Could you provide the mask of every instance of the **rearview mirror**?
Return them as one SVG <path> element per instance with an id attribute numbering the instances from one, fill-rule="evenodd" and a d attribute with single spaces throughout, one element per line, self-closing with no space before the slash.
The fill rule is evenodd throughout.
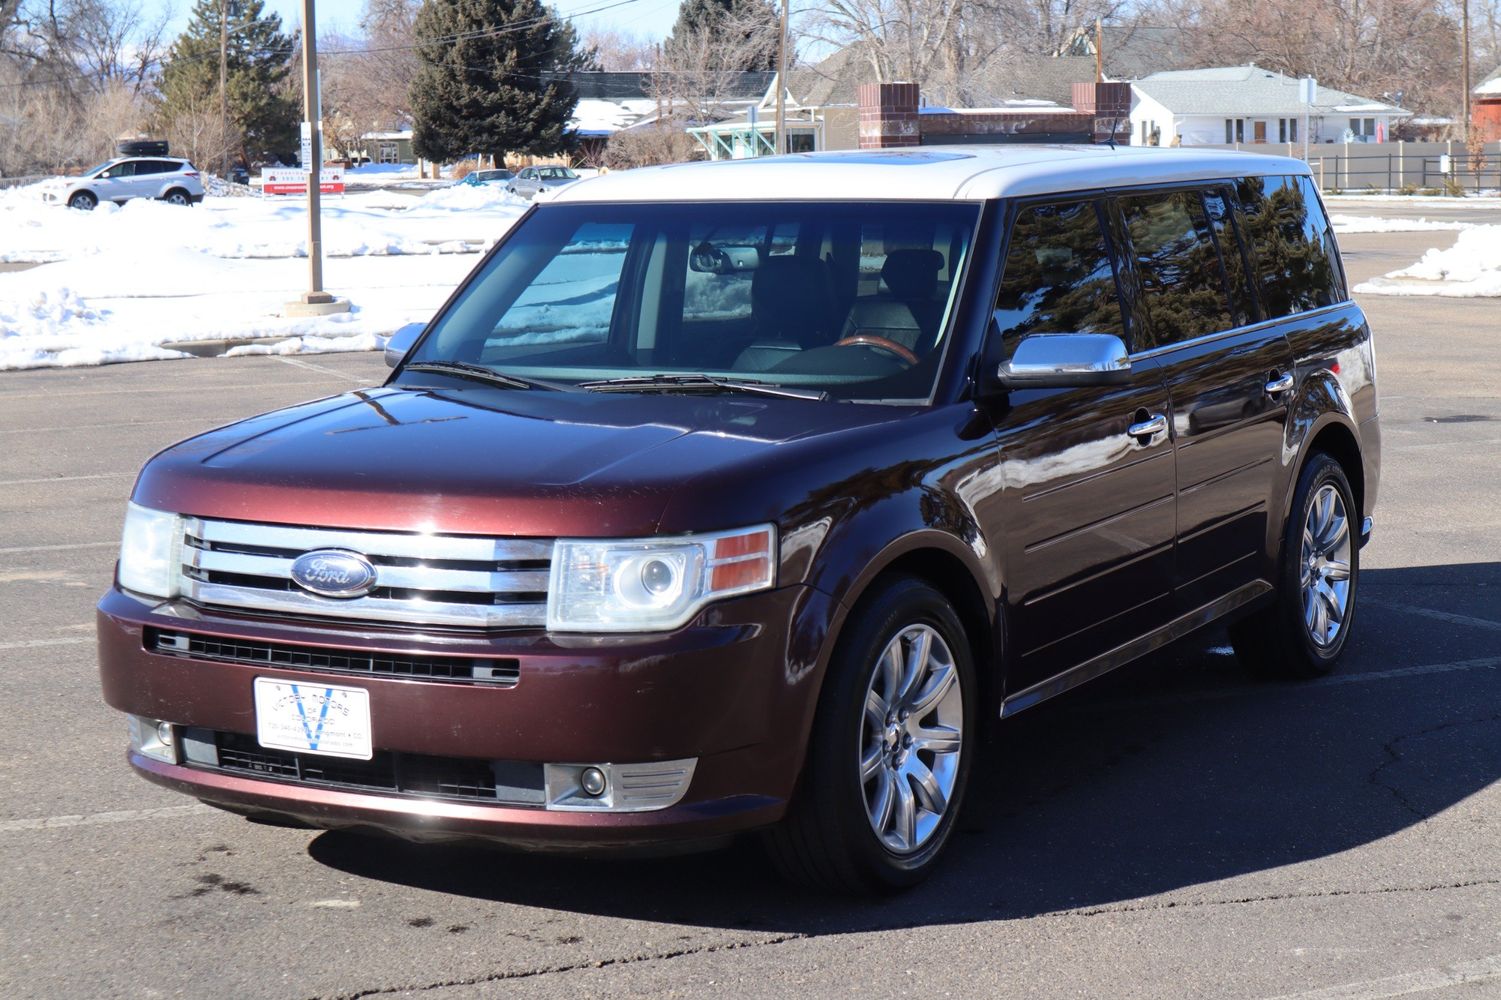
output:
<path id="1" fill-rule="evenodd" d="M 1128 379 L 1131 366 L 1124 343 L 1119 336 L 1106 334 L 1070 333 L 1066 334 L 1034 334 L 1022 338 L 1010 358 L 999 366 L 996 379 L 1007 389 L 1069 387 L 1120 384 Z"/>
<path id="2" fill-rule="evenodd" d="M 387 366 L 393 368 L 398 367 L 424 329 L 426 324 L 418 322 L 414 322 L 403 326 L 393 333 L 387 340 L 384 350 L 384 358 Z"/>

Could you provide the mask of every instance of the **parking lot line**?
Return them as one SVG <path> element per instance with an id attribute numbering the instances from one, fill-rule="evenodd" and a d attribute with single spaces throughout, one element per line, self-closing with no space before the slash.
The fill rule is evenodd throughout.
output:
<path id="1" fill-rule="evenodd" d="M 109 824 L 147 820 L 156 820 L 212 814 L 217 811 L 200 803 L 188 805 L 76 815 L 69 815 L 0 821 L 0 835 L 12 833 Z"/>
<path id="2" fill-rule="evenodd" d="M 1453 987 L 1474 985 L 1501 979 L 1501 954 L 1442 968 L 1432 968 L 1385 978 L 1345 984 L 1292 994 L 1284 994 L 1269 1000 L 1383 1000 Z"/>
<path id="3" fill-rule="evenodd" d="M 0 650 L 21 649 L 75 644 L 94 643 L 97 639 L 92 635 L 84 636 L 47 639 L 26 640 L 0 643 Z"/>
<path id="4" fill-rule="evenodd" d="M 1369 603 L 1390 610 L 1408 613 L 1452 624 L 1481 628 L 1486 630 L 1501 631 L 1501 622 L 1416 606 L 1406 605 L 1397 602 L 1377 600 L 1370 600 Z"/>
<path id="5" fill-rule="evenodd" d="M 289 357 L 273 356 L 274 359 L 285 364 L 340 378 L 347 381 L 365 384 L 369 384 L 369 380 L 361 377 L 349 375 L 350 374 Z"/>
<path id="6" fill-rule="evenodd" d="M 133 478 L 138 474 L 134 472 L 122 472 L 120 473 L 92 474 L 88 475 L 57 477 L 50 477 L 0 481 L 0 487 L 9 486 L 26 485 L 120 478 Z"/>
<path id="7" fill-rule="evenodd" d="M 31 546 L 0 547 L 0 555 L 38 552 L 59 551 L 98 548 L 115 548 L 121 544 L 118 540 L 77 543 L 71 543 Z"/>

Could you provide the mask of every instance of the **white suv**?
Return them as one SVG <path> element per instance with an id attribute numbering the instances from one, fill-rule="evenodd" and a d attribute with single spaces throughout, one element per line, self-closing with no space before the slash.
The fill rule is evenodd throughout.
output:
<path id="1" fill-rule="evenodd" d="M 43 191 L 43 198 L 50 202 L 61 202 L 74 209 L 91 210 L 101 201 L 123 202 L 133 198 L 152 198 L 187 207 L 203 200 L 204 188 L 198 171 L 187 159 L 168 157 L 121 157 L 109 161 Z"/>

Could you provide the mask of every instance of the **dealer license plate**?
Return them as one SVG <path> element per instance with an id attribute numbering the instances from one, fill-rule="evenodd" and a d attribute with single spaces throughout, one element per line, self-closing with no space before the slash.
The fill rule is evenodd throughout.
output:
<path id="1" fill-rule="evenodd" d="M 258 743 L 263 747 L 297 752 L 366 760 L 372 757 L 371 727 L 368 690 L 326 684 L 294 682 L 267 678 L 255 678 L 254 685 Z"/>

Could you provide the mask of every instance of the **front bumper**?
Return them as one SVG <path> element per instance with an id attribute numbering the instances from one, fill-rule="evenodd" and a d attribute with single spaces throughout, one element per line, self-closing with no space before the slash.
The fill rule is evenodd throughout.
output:
<path id="1" fill-rule="evenodd" d="M 834 609 L 820 592 L 800 585 L 722 602 L 676 633 L 650 636 L 551 636 L 541 633 L 409 633 L 216 614 L 176 601 L 152 607 L 113 589 L 101 600 L 98 612 L 99 659 L 105 701 L 122 712 L 253 741 L 256 730 L 253 684 L 256 677 L 359 687 L 368 691 L 373 739 L 377 752 L 525 765 L 572 762 L 629 763 L 697 759 L 691 782 L 681 800 L 666 809 L 630 813 L 562 811 L 432 795 L 390 794 L 228 771 L 187 763 L 180 752 L 171 764 L 132 751 L 129 762 L 147 779 L 233 811 L 286 817 L 324 828 L 369 826 L 414 839 L 480 837 L 533 848 L 632 846 L 710 839 L 778 821 L 795 784 L 814 707 L 817 677 L 807 623 L 826 621 Z M 256 643 L 422 655 L 508 658 L 519 670 L 513 687 L 389 676 L 355 676 L 272 665 L 224 662 L 147 648 L 154 629 Z"/>

